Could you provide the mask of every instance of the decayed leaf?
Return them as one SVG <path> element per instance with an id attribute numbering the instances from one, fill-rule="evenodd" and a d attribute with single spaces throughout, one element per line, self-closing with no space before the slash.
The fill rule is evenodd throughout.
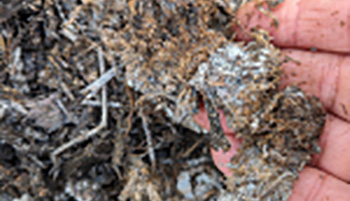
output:
<path id="1" fill-rule="evenodd" d="M 27 104 L 29 111 L 27 115 L 25 120 L 27 120 L 31 121 L 33 126 L 36 126 L 45 129 L 49 133 L 54 131 L 60 128 L 65 122 L 66 118 L 64 114 L 57 105 L 56 101 L 55 103 L 56 98 L 56 94 L 41 100 L 36 101 L 32 101 Z"/>

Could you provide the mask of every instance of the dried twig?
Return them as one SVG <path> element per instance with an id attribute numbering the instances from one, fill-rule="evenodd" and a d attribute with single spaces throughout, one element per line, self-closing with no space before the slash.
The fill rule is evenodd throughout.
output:
<path id="1" fill-rule="evenodd" d="M 149 129 L 148 130 L 148 125 L 147 118 L 143 111 L 142 112 L 142 108 L 139 113 L 141 118 L 142 118 L 142 124 L 144 132 L 145 132 L 147 144 L 148 149 L 148 153 L 150 160 L 151 161 L 153 170 L 155 170 L 156 166 L 156 161 L 154 149 L 152 141 L 151 133 Z"/>
<path id="2" fill-rule="evenodd" d="M 98 90 L 108 82 L 114 77 L 115 77 L 117 73 L 116 72 L 114 68 L 112 68 L 107 71 L 107 72 L 103 74 L 96 80 L 90 84 L 80 91 L 80 93 L 85 94 L 87 94 L 89 92 L 91 93 L 88 95 L 87 96 L 87 98 L 91 96 L 91 95 L 90 94 L 95 93 Z"/>
<path id="3" fill-rule="evenodd" d="M 71 100 L 69 101 L 75 101 L 75 98 L 73 94 L 68 87 L 63 81 L 62 83 L 61 81 L 60 86 L 62 89 L 62 90 L 66 96 Z"/>
<path id="4" fill-rule="evenodd" d="M 93 136 L 99 133 L 107 124 L 107 116 L 108 112 L 107 101 L 107 93 L 106 86 L 102 86 L 102 90 L 101 94 L 102 98 L 102 112 L 101 121 L 99 125 L 93 129 L 84 134 L 80 135 L 79 136 L 60 146 L 53 151 L 51 155 L 51 158 L 56 165 L 57 163 L 57 156 L 69 148 L 88 139 Z M 105 65 L 102 50 L 98 48 L 98 53 L 99 69 L 101 74 L 103 74 L 105 70 Z"/>
<path id="5" fill-rule="evenodd" d="M 57 99 L 55 101 L 57 105 L 64 114 L 68 120 L 68 122 L 73 122 L 74 120 L 72 116 L 67 110 L 63 103 L 62 104 L 61 100 Z"/>
<path id="6" fill-rule="evenodd" d="M 126 84 L 125 87 L 126 85 L 126 92 L 129 99 L 131 109 L 130 107 L 130 109 L 127 119 L 127 123 L 128 125 L 124 135 L 124 140 L 127 137 L 132 127 L 132 118 L 134 114 L 135 108 L 134 110 L 135 102 L 135 101 L 131 92 L 130 86 L 129 88 Z"/>
<path id="7" fill-rule="evenodd" d="M 90 106 L 93 107 L 100 107 L 102 105 L 100 101 L 90 100 L 83 100 L 81 104 L 84 105 Z M 122 108 L 123 106 L 123 104 L 119 102 L 111 101 L 110 100 L 107 104 L 108 107 L 115 108 Z"/>

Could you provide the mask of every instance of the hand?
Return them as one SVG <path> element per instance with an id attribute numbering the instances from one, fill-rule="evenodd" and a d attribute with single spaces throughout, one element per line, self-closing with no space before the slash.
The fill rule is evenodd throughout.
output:
<path id="1" fill-rule="evenodd" d="M 283 53 L 301 63 L 291 62 L 285 63 L 282 67 L 284 72 L 281 83 L 282 87 L 293 84 L 297 85 L 303 89 L 306 93 L 315 95 L 319 97 L 327 111 L 327 118 L 324 130 L 321 136 L 320 143 L 322 154 L 313 157 L 312 163 L 302 171 L 298 180 L 294 185 L 293 194 L 288 201 L 302 201 L 306 200 L 319 201 L 324 200 L 341 201 L 350 200 L 350 142 L 350 4 L 349 0 L 286 0 L 273 11 L 274 16 L 280 21 L 278 29 L 270 26 L 271 18 L 258 12 L 251 3 L 240 9 L 237 16 L 244 28 L 249 29 L 258 25 L 270 32 L 274 39 L 273 43 L 281 48 Z M 224 131 L 231 143 L 231 149 L 225 153 L 221 151 L 216 152 L 212 150 L 213 159 L 218 168 L 225 174 L 229 175 L 230 171 L 226 166 L 239 147 L 240 143 L 225 123 L 224 117 L 221 112 L 221 120 Z M 195 118 L 197 123 L 208 129 L 210 125 L 203 108 Z M 319 51 L 309 51 L 315 48 Z M 244 40 L 244 36 L 239 37 Z"/>

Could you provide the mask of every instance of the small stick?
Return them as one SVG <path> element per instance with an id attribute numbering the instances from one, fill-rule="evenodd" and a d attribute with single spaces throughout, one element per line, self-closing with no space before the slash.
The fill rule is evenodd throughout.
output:
<path id="1" fill-rule="evenodd" d="M 147 118 L 141 109 L 140 114 L 140 115 L 142 119 L 143 130 L 145 131 L 146 138 L 148 149 L 148 154 L 152 164 L 152 169 L 155 170 L 156 166 L 156 161 L 154 149 L 152 142 L 151 132 L 149 131 L 148 127 Z"/>
<path id="2" fill-rule="evenodd" d="M 70 100 L 71 101 L 75 101 L 75 98 L 73 94 L 68 87 L 63 81 L 62 83 L 61 81 L 60 86 L 62 89 L 62 90 Z"/>
<path id="3" fill-rule="evenodd" d="M 93 129 L 84 134 L 80 135 L 79 136 L 60 146 L 54 150 L 51 154 L 51 158 L 54 163 L 57 164 L 57 156 L 69 148 L 88 139 L 97 134 L 107 125 L 107 116 L 108 112 L 107 101 L 107 93 L 106 86 L 104 86 L 103 85 L 101 94 L 102 98 L 102 110 L 101 121 L 99 125 Z M 101 74 L 103 74 L 105 70 L 105 66 L 102 52 L 99 48 L 98 50 L 98 54 L 99 68 Z"/>
<path id="4" fill-rule="evenodd" d="M 130 109 L 127 119 L 127 128 L 124 135 L 124 139 L 126 138 L 131 130 L 132 126 L 132 118 L 134 114 L 135 108 L 134 110 L 135 105 L 135 101 L 131 92 L 131 90 L 129 86 L 125 84 L 126 90 L 127 95 L 129 99 L 131 109 Z"/>
<path id="5" fill-rule="evenodd" d="M 117 74 L 114 68 L 112 68 L 107 71 L 107 72 L 103 74 L 97 79 L 93 82 L 80 91 L 80 93 L 85 94 L 87 94 L 89 92 L 93 93 L 100 89 L 103 86 L 108 82 L 114 77 L 117 75 Z M 89 95 L 86 96 L 89 97 Z"/>
<path id="6" fill-rule="evenodd" d="M 93 107 L 100 107 L 102 105 L 101 102 L 96 100 L 97 101 L 93 100 L 83 100 L 81 104 L 83 105 L 87 105 Z M 107 104 L 108 107 L 115 108 L 122 108 L 123 106 L 123 104 L 119 102 L 109 101 Z"/>
<path id="7" fill-rule="evenodd" d="M 69 122 L 73 122 L 74 119 L 73 118 L 69 112 L 67 110 L 64 105 L 61 101 L 60 99 L 55 99 L 55 101 L 57 105 L 64 114 L 68 120 Z"/>

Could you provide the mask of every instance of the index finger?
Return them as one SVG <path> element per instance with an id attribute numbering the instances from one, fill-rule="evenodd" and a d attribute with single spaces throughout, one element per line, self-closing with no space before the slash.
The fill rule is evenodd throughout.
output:
<path id="1" fill-rule="evenodd" d="M 315 48 L 327 51 L 347 53 L 350 52 L 350 0 L 286 0 L 274 9 L 273 10 L 273 16 L 277 18 L 280 26 L 276 27 L 271 26 L 272 19 L 266 15 L 258 11 L 255 7 L 254 1 L 244 6 L 238 11 L 237 16 L 243 27 L 248 30 L 255 27 L 259 27 L 268 30 L 274 39 L 274 43 L 280 47 Z"/>

